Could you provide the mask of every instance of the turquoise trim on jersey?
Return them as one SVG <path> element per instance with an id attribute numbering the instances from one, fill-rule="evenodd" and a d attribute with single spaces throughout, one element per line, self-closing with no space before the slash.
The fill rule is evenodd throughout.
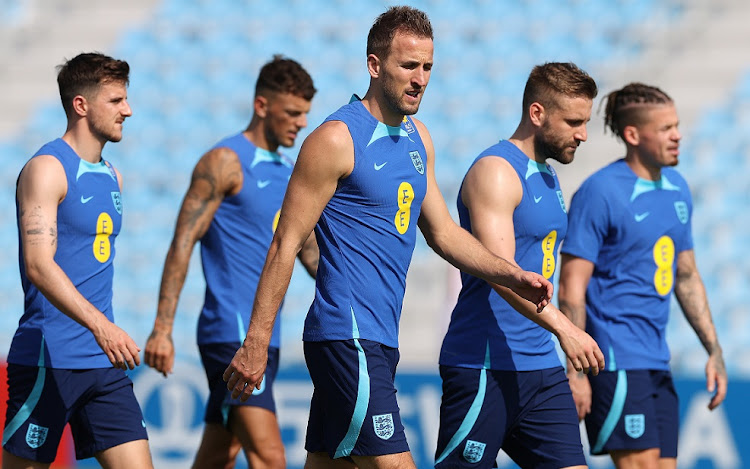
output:
<path id="1" fill-rule="evenodd" d="M 244 329 L 244 323 L 241 315 L 238 311 L 236 314 L 237 323 L 238 327 L 238 337 L 241 344 L 243 343 L 246 337 L 246 332 Z"/>
<path id="2" fill-rule="evenodd" d="M 607 364 L 608 368 L 608 371 L 615 371 L 617 370 L 616 365 L 615 354 L 614 350 L 611 346 L 609 347 Z"/>
<path id="3" fill-rule="evenodd" d="M 292 167 L 291 163 L 285 159 L 281 157 L 279 153 L 256 147 L 253 160 L 250 166 L 251 169 L 255 167 L 258 164 L 266 162 L 275 163 L 280 163 L 288 167 Z"/>
<path id="4" fill-rule="evenodd" d="M 411 140 L 410 136 L 403 128 L 399 127 L 395 127 L 387 125 L 379 121 L 374 130 L 370 140 L 367 145 L 369 147 L 373 143 L 378 140 L 382 138 L 393 137 L 405 137 Z"/>
<path id="5" fill-rule="evenodd" d="M 665 175 L 662 175 L 660 181 L 654 181 L 638 178 L 637 180 L 630 198 L 630 202 L 634 201 L 639 196 L 650 191 L 656 190 L 660 190 L 681 191 L 680 187 L 673 184 L 669 181 Z"/>
<path id="6" fill-rule="evenodd" d="M 367 411 L 370 398 L 370 380 L 368 372 L 366 355 L 358 339 L 356 337 L 353 341 L 358 351 L 359 370 L 357 400 L 350 425 L 346 435 L 337 448 L 333 458 L 345 457 L 350 455 L 358 439 Z M 355 321 L 355 331 L 358 333 Z"/>
<path id="7" fill-rule="evenodd" d="M 485 365 L 480 371 L 479 378 L 479 382 L 477 394 L 460 426 L 447 445 L 444 451 L 436 461 L 435 464 L 439 464 L 466 438 L 476 422 L 480 413 L 485 398 L 487 386 L 487 370 L 490 369 L 490 347 L 488 341 L 486 350 Z"/>
<path id="8" fill-rule="evenodd" d="M 45 344 L 44 337 L 42 337 L 38 365 L 39 368 L 36 381 L 27 399 L 13 418 L 4 429 L 4 434 L 1 446 L 5 446 L 8 441 L 30 416 L 40 399 L 45 382 L 46 370 L 45 366 L 44 353 Z"/>
<path id="9" fill-rule="evenodd" d="M 618 421 L 619 421 L 623 411 L 627 395 L 627 377 L 626 370 L 619 370 L 618 377 L 613 398 L 611 407 L 598 436 L 597 441 L 592 451 L 595 454 L 601 453 L 604 445 L 612 434 Z"/>
<path id="10" fill-rule="evenodd" d="M 549 169 L 546 163 L 539 163 L 533 160 L 529 159 L 528 161 L 526 174 L 525 175 L 525 179 L 527 180 L 533 175 L 539 173 L 545 173 L 551 175 L 553 174 Z"/>
<path id="11" fill-rule="evenodd" d="M 79 163 L 76 179 L 77 181 L 83 174 L 90 173 L 94 173 L 107 174 L 114 180 L 116 179 L 114 175 L 112 170 L 105 164 L 103 160 L 98 163 L 91 163 L 82 159 L 81 159 Z"/>
<path id="12" fill-rule="evenodd" d="M 227 403 L 223 403 L 221 406 L 222 423 L 225 428 L 229 427 L 228 426 L 229 413 L 231 408 L 231 405 Z"/>
<path id="13" fill-rule="evenodd" d="M 359 339 L 360 335 L 358 326 L 353 308 L 353 307 L 350 306 L 351 315 L 352 319 L 352 338 L 355 339 Z"/>

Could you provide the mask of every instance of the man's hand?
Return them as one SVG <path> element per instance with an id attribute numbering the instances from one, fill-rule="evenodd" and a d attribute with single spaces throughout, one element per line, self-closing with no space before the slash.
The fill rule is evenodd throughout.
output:
<path id="1" fill-rule="evenodd" d="M 124 369 L 122 370 L 133 369 L 140 364 L 140 358 L 139 354 L 140 350 L 130 336 L 123 330 L 107 319 L 101 321 L 97 328 L 92 331 L 97 342 L 100 347 L 105 353 L 114 367 Z"/>
<path id="2" fill-rule="evenodd" d="M 576 407 L 579 420 L 584 419 L 586 415 L 590 413 L 591 409 L 592 397 L 591 385 L 587 376 L 574 370 L 568 373 L 569 384 Z"/>
<path id="3" fill-rule="evenodd" d="M 573 369 L 578 372 L 589 373 L 596 375 L 603 369 L 605 365 L 604 356 L 595 340 L 589 334 L 568 322 L 569 326 L 556 333 L 560 345 Z"/>
<path id="4" fill-rule="evenodd" d="M 232 398 L 235 399 L 239 397 L 243 402 L 247 400 L 255 389 L 260 389 L 267 364 L 268 354 L 267 346 L 262 347 L 257 345 L 247 338 L 238 350 L 223 375 L 224 382 L 227 382 L 227 389 L 232 392 Z"/>
<path id="5" fill-rule="evenodd" d="M 707 388 L 708 392 L 715 393 L 708 406 L 709 410 L 713 410 L 722 403 L 726 396 L 728 384 L 728 379 L 721 351 L 710 355 L 706 366 Z"/>
<path id="6" fill-rule="evenodd" d="M 171 374 L 173 370 L 175 351 L 171 334 L 154 329 L 151 333 L 147 341 L 144 354 L 145 363 L 158 371 L 166 378 L 168 374 Z"/>
<path id="7" fill-rule="evenodd" d="M 507 285 L 513 292 L 536 305 L 537 312 L 541 312 L 548 303 L 552 297 L 553 291 L 553 287 L 552 283 L 541 275 L 533 272 L 525 271 L 520 269 L 514 274 L 512 284 Z"/>

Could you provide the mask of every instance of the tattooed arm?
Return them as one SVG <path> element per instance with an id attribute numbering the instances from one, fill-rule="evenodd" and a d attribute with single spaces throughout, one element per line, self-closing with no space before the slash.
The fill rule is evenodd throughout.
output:
<path id="1" fill-rule="evenodd" d="M 697 269 L 693 250 L 679 252 L 677 260 L 677 273 L 675 285 L 675 295 L 688 322 L 694 330 L 709 356 L 706 366 L 707 388 L 709 392 L 716 392 L 707 407 L 712 410 L 721 404 L 726 395 L 728 380 L 721 347 L 719 343 L 708 302 L 705 288 L 699 273 Z"/>
<path id="2" fill-rule="evenodd" d="M 133 368 L 140 364 L 139 350 L 134 341 L 121 329 L 111 322 L 79 292 L 66 274 L 54 259 L 57 249 L 57 214 L 58 206 L 66 196 L 67 184 L 64 169 L 57 159 L 49 155 L 40 155 L 30 160 L 19 176 L 17 195 L 19 211 L 18 221 L 26 276 L 55 307 L 92 332 L 98 344 L 106 354 L 113 365 L 122 369 Z"/>
<path id="3" fill-rule="evenodd" d="M 171 336 L 178 299 L 184 284 L 192 251 L 196 243 L 207 231 L 217 210 L 224 198 L 238 193 L 242 186 L 242 170 L 240 162 L 235 152 L 227 148 L 216 148 L 203 155 L 194 168 L 190 186 L 185 196 L 179 213 L 173 238 L 164 264 L 156 317 L 152 332 L 147 342 L 144 355 L 145 362 L 165 376 L 172 371 L 174 360 L 174 348 Z"/>

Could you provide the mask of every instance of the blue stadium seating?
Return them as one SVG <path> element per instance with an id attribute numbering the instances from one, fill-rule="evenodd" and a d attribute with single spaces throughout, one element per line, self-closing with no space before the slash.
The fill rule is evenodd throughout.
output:
<path id="1" fill-rule="evenodd" d="M 231 0 L 163 0 L 152 19 L 131 28 L 118 41 L 112 54 L 128 59 L 133 71 L 129 96 L 135 115 L 126 122 L 124 141 L 105 150 L 125 176 L 126 225 L 118 242 L 118 264 L 115 300 L 118 319 L 137 332 L 143 344 L 155 312 L 161 270 L 179 206 L 195 162 L 216 140 L 245 126 L 251 114 L 254 83 L 259 67 L 275 53 L 283 53 L 299 60 L 312 72 L 318 91 L 307 132 L 356 92 L 366 91 L 365 44 L 367 27 L 382 5 L 365 2 L 285 0 L 273 2 L 238 2 Z M 430 128 L 437 152 L 437 177 L 451 209 L 460 180 L 478 151 L 514 130 L 520 106 L 517 102 L 530 66 L 544 60 L 572 60 L 586 69 L 606 67 L 608 62 L 637 57 L 642 51 L 634 31 L 645 21 L 678 21 L 682 10 L 672 3 L 655 0 L 563 0 L 445 2 L 426 0 L 411 3 L 428 11 L 436 31 L 435 69 L 420 115 Z M 747 352 L 749 326 L 743 310 L 737 307 L 744 278 L 734 247 L 747 244 L 750 226 L 738 216 L 748 205 L 748 183 L 740 178 L 727 185 L 721 178 L 728 164 L 746 170 L 750 164 L 750 138 L 745 130 L 750 116 L 723 106 L 708 110 L 685 146 L 682 169 L 694 188 L 696 249 L 722 336 L 730 348 Z M 21 299 L 15 259 L 16 234 L 12 211 L 14 180 L 23 162 L 43 141 L 61 135 L 66 121 L 56 100 L 37 109 L 16 138 L 0 143 L 3 187 L 0 198 L 7 215 L 0 220 L 0 242 L 13 256 L 3 258 L 0 291 L 4 298 Z M 202 278 L 196 252 L 180 306 L 177 332 L 185 345 L 194 343 L 195 323 L 202 299 Z M 298 340 L 313 285 L 301 268 L 296 269 L 284 315 L 285 340 Z M 678 372 L 695 372 L 691 359 L 703 352 L 690 327 L 677 320 L 669 328 Z M 2 307 L 2 331 L 14 330 L 20 301 Z M 750 103 L 750 70 L 729 95 L 745 104 Z M 19 11 L 22 1 L 0 0 L 3 11 Z M 415 262 L 425 255 L 426 246 L 419 242 Z M 300 142 L 289 154 L 296 155 Z"/>

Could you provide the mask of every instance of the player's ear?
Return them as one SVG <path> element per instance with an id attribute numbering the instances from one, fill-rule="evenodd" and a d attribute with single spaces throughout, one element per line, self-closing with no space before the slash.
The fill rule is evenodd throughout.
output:
<path id="1" fill-rule="evenodd" d="M 268 111 L 268 98 L 264 96 L 260 95 L 256 95 L 254 102 L 254 112 L 258 117 L 263 118 L 267 117 Z"/>
<path id="2" fill-rule="evenodd" d="M 625 126 L 622 132 L 622 136 L 624 141 L 628 144 L 633 146 L 637 146 L 640 142 L 640 138 L 638 128 L 635 126 L 629 125 L 631 126 Z"/>
<path id="3" fill-rule="evenodd" d="M 88 104 L 87 100 L 84 96 L 80 95 L 76 95 L 72 101 L 72 109 L 75 114 L 81 117 L 83 117 L 87 115 L 88 108 Z"/>
<path id="4" fill-rule="evenodd" d="M 529 118 L 532 124 L 537 127 L 541 127 L 546 117 L 546 113 L 545 109 L 543 105 L 537 102 L 533 102 L 529 107 Z"/>
<path id="5" fill-rule="evenodd" d="M 372 79 L 373 78 L 378 78 L 380 74 L 381 60 L 374 54 L 369 54 L 367 58 L 367 63 L 368 71 Z"/>

